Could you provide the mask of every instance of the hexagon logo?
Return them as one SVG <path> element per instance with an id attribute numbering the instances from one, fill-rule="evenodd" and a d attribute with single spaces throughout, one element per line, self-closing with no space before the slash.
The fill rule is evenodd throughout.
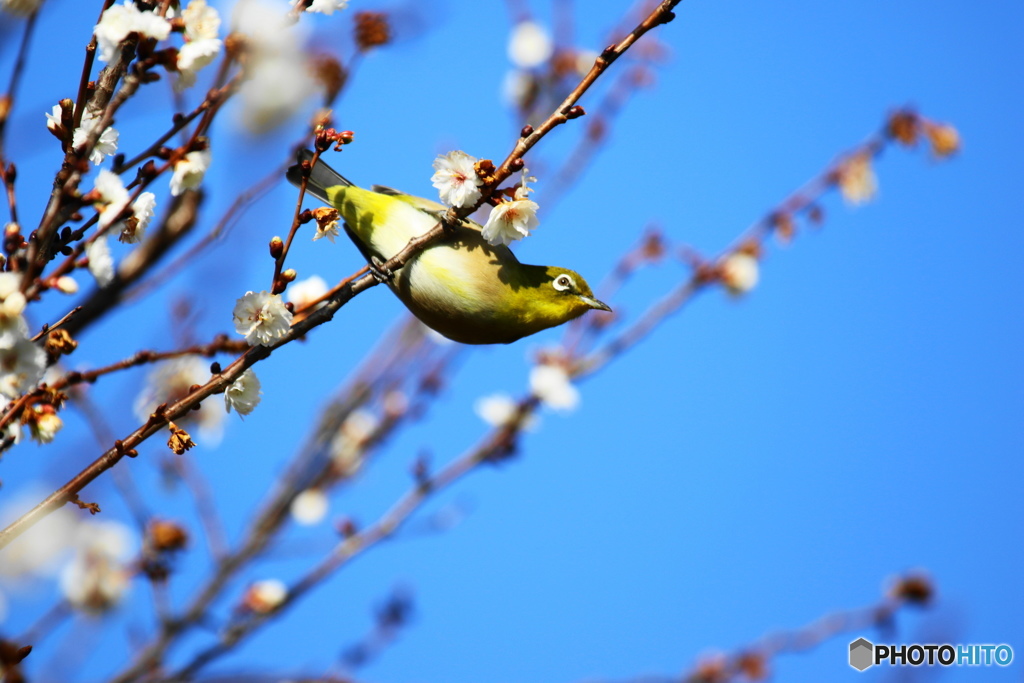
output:
<path id="1" fill-rule="evenodd" d="M 849 662 L 850 666 L 862 672 L 873 665 L 873 644 L 869 641 L 862 637 L 850 643 L 849 650 Z"/>

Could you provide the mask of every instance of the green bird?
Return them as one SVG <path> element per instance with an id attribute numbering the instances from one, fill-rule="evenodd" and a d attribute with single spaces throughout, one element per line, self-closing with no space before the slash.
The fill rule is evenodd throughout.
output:
<path id="1" fill-rule="evenodd" d="M 481 235 L 481 226 L 466 219 L 449 239 L 426 247 L 387 279 L 387 284 L 413 315 L 429 327 L 448 338 L 466 344 L 508 343 L 575 319 L 592 309 L 611 311 L 608 306 L 595 298 L 585 278 L 567 268 L 522 264 L 507 246 L 489 244 Z M 385 262 L 406 246 L 410 239 L 429 231 L 437 223 L 446 206 L 378 185 L 369 190 L 355 186 L 320 159 L 311 170 L 305 191 L 339 211 L 349 236 L 369 262 Z M 304 173 L 298 163 L 287 171 L 288 180 L 299 187 Z M 300 162 L 313 158 L 309 149 L 299 155 Z"/>

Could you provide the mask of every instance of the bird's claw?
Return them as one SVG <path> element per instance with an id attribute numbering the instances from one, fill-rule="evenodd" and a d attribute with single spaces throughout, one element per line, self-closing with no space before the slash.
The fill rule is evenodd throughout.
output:
<path id="1" fill-rule="evenodd" d="M 394 273 L 385 263 L 375 256 L 371 256 L 368 266 L 369 271 L 374 278 L 380 283 L 384 284 L 390 281 L 394 278 Z"/>

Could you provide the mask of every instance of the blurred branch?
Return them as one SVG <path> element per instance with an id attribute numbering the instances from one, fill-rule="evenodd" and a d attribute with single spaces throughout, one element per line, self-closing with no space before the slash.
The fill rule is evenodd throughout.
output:
<path id="1" fill-rule="evenodd" d="M 689 671 L 680 676 L 648 677 L 631 680 L 647 683 L 729 683 L 733 681 L 759 681 L 772 679 L 771 663 L 780 655 L 806 652 L 837 636 L 873 628 L 884 630 L 891 629 L 897 612 L 909 606 L 928 606 L 934 592 L 934 587 L 926 576 L 919 574 L 909 574 L 901 578 L 880 602 L 866 607 L 829 614 L 802 628 L 767 635 L 758 642 L 729 654 L 716 654 L 705 657 Z"/>
<path id="2" fill-rule="evenodd" d="M 27 18 L 18 52 L 6 93 L 0 97 L 0 172 L 5 164 L 5 148 L 7 124 L 16 99 L 17 91 L 25 68 L 28 52 L 40 8 L 36 8 Z M 10 200 L 11 218 L 12 222 L 18 222 L 14 200 Z M 13 196 L 13 184 L 7 184 L 5 177 L 9 197 Z"/>
<path id="3" fill-rule="evenodd" d="M 406 412 L 386 414 L 379 426 L 359 439 L 358 450 L 351 457 L 361 461 L 367 458 L 369 451 L 378 446 L 407 418 L 417 418 L 416 396 L 429 396 L 437 390 L 435 378 L 454 357 L 454 352 L 442 353 L 440 359 L 434 361 L 426 348 L 434 346 L 425 339 L 425 329 L 419 321 L 409 318 L 400 325 L 399 329 L 381 342 L 331 404 L 324 411 L 308 442 L 295 457 L 286 472 L 276 483 L 267 500 L 253 519 L 236 547 L 218 561 L 211 574 L 177 618 L 162 623 L 158 634 L 150 643 L 140 648 L 132 665 L 113 680 L 131 682 L 160 665 L 168 646 L 192 627 L 207 622 L 209 609 L 236 575 L 271 544 L 286 522 L 291 504 L 300 492 L 312 487 L 323 488 L 346 481 L 352 476 L 349 470 L 340 470 L 331 453 L 332 443 L 348 421 L 375 397 L 390 390 L 398 380 L 412 378 L 415 389 L 409 408 Z"/>
<path id="4" fill-rule="evenodd" d="M 198 190 L 188 190 L 174 199 L 157 229 L 122 261 L 116 270 L 114 280 L 106 286 L 96 288 L 82 304 L 82 311 L 66 328 L 72 336 L 76 336 L 85 328 L 101 318 L 125 298 L 128 288 L 141 278 L 193 229 L 198 219 L 198 211 L 203 195 Z"/>

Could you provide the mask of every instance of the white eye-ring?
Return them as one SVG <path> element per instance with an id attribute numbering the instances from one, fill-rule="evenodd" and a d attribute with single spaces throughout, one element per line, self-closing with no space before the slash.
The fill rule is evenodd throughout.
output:
<path id="1" fill-rule="evenodd" d="M 555 289 L 559 291 L 564 291 L 568 290 L 574 286 L 574 281 L 568 274 L 562 274 L 555 279 L 552 284 Z"/>

